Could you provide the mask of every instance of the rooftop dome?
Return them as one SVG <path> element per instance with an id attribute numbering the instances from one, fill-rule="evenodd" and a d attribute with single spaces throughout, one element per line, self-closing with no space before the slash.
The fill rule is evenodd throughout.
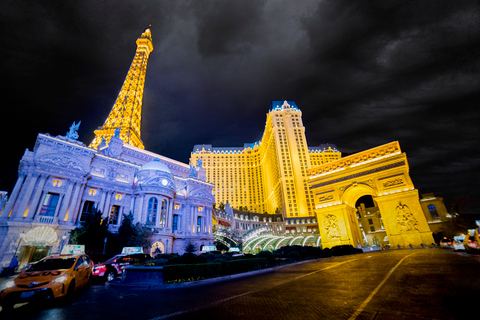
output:
<path id="1" fill-rule="evenodd" d="M 154 159 L 154 160 L 147 163 L 142 166 L 140 170 L 156 170 L 166 172 L 170 174 L 171 174 L 171 172 L 167 165 L 162 162 L 157 158 Z"/>

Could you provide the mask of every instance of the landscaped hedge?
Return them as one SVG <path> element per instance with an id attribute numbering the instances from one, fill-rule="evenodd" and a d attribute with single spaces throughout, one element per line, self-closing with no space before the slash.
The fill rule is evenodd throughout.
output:
<path id="1" fill-rule="evenodd" d="M 202 264 L 194 264 L 172 265 L 163 265 L 163 273 L 164 283 L 185 282 L 189 281 L 193 281 L 216 277 L 221 275 L 222 265 L 221 263 L 206 263 Z"/>
<path id="2" fill-rule="evenodd" d="M 169 265 L 164 265 L 163 270 L 164 283 L 187 282 L 211 278 L 256 270 L 268 266 L 268 261 L 264 258 L 255 258 L 253 259 L 243 259 L 227 261 L 223 260 L 209 263 L 195 264 Z"/>

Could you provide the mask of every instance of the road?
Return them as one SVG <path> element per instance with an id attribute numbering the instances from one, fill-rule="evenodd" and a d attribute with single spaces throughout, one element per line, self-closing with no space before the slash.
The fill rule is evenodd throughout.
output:
<path id="1" fill-rule="evenodd" d="M 323 259 L 282 267 L 269 272 L 247 277 L 201 285 L 170 289 L 136 289 L 110 284 L 95 284 L 89 289 L 79 293 L 71 303 L 57 302 L 50 304 L 26 304 L 16 308 L 9 317 L 13 319 L 156 319 L 331 319 L 473 319 L 477 317 L 480 297 L 480 255 L 472 255 L 441 249 L 416 249 L 410 250 L 394 250 Z"/>

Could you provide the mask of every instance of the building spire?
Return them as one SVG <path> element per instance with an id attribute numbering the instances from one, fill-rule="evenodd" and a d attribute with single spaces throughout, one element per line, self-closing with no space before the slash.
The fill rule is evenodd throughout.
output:
<path id="1" fill-rule="evenodd" d="M 103 126 L 94 131 L 95 138 L 88 147 L 97 148 L 104 138 L 108 143 L 111 137 L 115 135 L 115 129 L 120 128 L 119 138 L 125 143 L 143 149 L 145 148 L 140 137 L 141 113 L 147 64 L 150 54 L 153 50 L 151 32 L 148 27 L 136 41 L 137 47 L 135 55 L 120 92 L 110 113 Z"/>

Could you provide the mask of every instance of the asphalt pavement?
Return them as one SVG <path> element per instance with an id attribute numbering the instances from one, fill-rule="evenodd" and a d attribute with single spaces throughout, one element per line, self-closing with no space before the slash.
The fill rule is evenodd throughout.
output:
<path id="1" fill-rule="evenodd" d="M 229 319 L 400 319 L 474 319 L 472 311 L 477 313 L 476 308 L 480 295 L 480 256 L 440 249 L 385 250 L 384 251 L 315 260 L 300 264 L 290 265 L 245 277 L 205 283 L 200 285 L 163 289 L 134 288 L 108 284 L 94 284 L 90 289 L 79 292 L 71 303 L 60 301 L 49 304 L 25 304 L 15 309 L 6 319 L 115 319 Z"/>

